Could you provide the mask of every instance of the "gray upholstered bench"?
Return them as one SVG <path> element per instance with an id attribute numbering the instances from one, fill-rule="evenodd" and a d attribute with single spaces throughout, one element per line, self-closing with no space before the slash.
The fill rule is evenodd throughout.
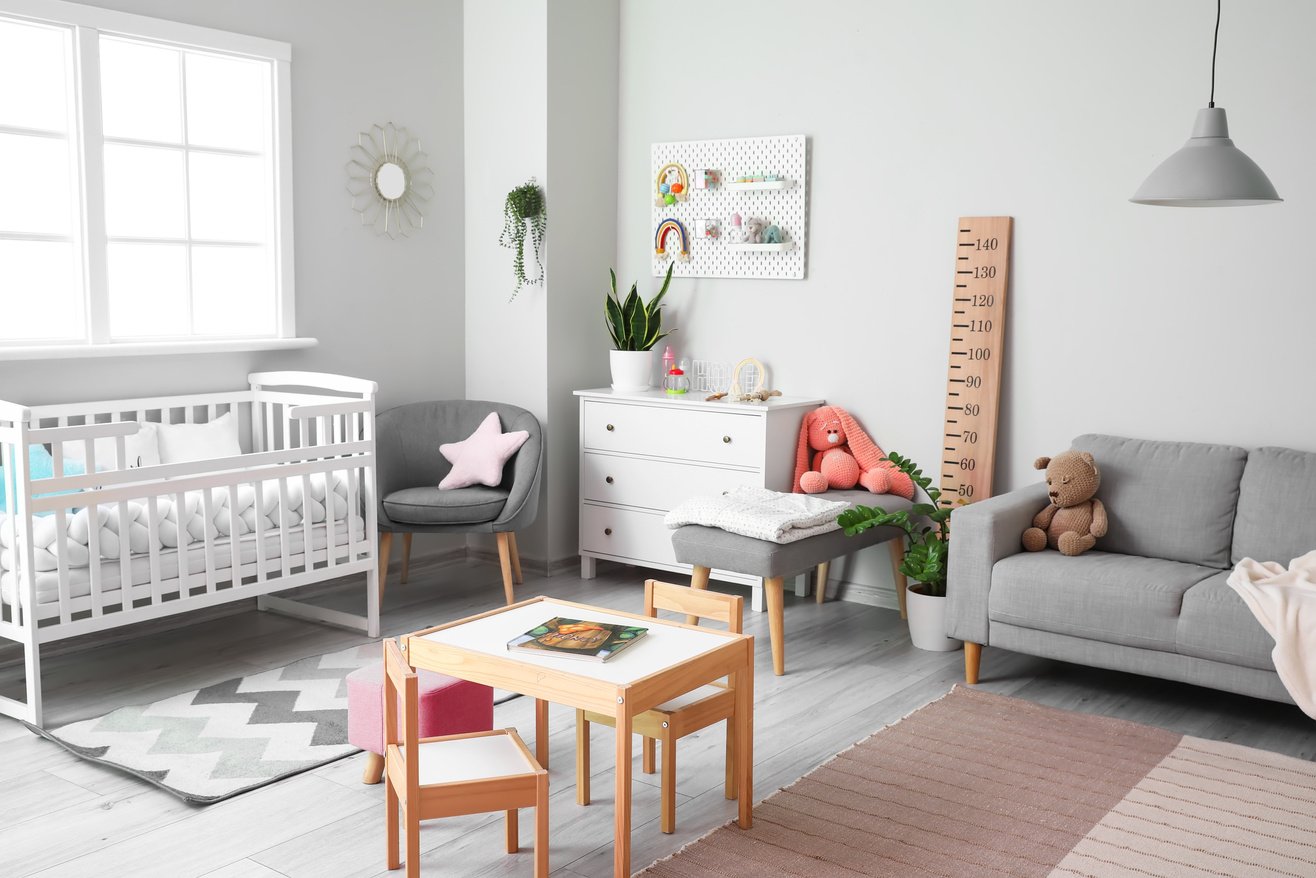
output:
<path id="1" fill-rule="evenodd" d="M 838 530 L 790 543 L 780 544 L 731 533 L 717 528 L 689 525 L 673 530 L 672 540 L 677 562 L 693 564 L 691 587 L 706 589 L 711 571 L 715 568 L 763 578 L 769 625 L 774 673 L 784 675 L 784 579 L 817 568 L 816 596 L 819 603 L 823 602 L 830 560 L 882 542 L 888 542 L 902 619 L 905 615 L 905 579 L 898 570 L 904 554 L 903 532 L 893 527 L 873 528 L 851 538 Z M 893 511 L 911 508 L 911 502 L 893 495 L 875 495 L 865 491 L 832 491 L 820 496 Z"/>

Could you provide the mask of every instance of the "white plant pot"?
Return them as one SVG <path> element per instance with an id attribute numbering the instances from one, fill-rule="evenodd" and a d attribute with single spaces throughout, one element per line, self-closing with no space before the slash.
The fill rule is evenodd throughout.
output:
<path id="1" fill-rule="evenodd" d="M 925 650 L 942 652 L 956 650 L 962 646 L 962 642 L 946 636 L 945 631 L 946 607 L 946 598 L 928 596 L 914 590 L 915 583 L 911 583 L 907 591 L 907 602 L 906 606 L 911 640 L 915 647 Z"/>
<path id="2" fill-rule="evenodd" d="M 610 355 L 612 389 L 621 392 L 638 392 L 650 389 L 652 377 L 653 355 L 652 351 L 625 351 L 611 350 Z"/>

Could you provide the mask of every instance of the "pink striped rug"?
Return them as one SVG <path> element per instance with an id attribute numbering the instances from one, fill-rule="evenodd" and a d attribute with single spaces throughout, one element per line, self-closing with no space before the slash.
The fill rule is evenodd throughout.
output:
<path id="1" fill-rule="evenodd" d="M 990 878 L 994 876 L 1109 878 L 1316 876 L 1316 764 L 1232 744 L 1194 738 L 1125 721 L 1059 710 L 959 686 L 946 696 L 842 753 L 755 807 L 752 830 L 724 826 L 643 872 L 652 878 L 890 876 L 905 878 Z"/>

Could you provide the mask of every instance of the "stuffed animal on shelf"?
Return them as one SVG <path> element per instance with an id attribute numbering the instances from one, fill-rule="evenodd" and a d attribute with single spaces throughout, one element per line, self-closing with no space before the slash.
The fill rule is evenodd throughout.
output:
<path id="1" fill-rule="evenodd" d="M 762 234 L 764 226 L 763 220 L 754 217 L 750 217 L 743 220 L 743 226 L 745 237 L 745 243 L 754 244 L 762 243 Z"/>
<path id="2" fill-rule="evenodd" d="M 1068 556 L 1077 556 L 1094 547 L 1097 538 L 1105 536 L 1108 529 L 1108 517 L 1104 505 L 1095 496 L 1100 484 L 1100 473 L 1092 453 L 1083 451 L 1069 450 L 1055 457 L 1039 457 L 1034 465 L 1037 470 L 1045 469 L 1050 503 L 1034 517 L 1032 526 L 1023 533 L 1022 544 L 1027 551 L 1036 552 L 1050 547 Z"/>
<path id="3" fill-rule="evenodd" d="M 795 493 L 820 493 L 830 489 L 852 489 L 858 485 L 875 494 L 894 494 L 913 500 L 914 488 L 911 478 L 885 459 L 885 453 L 871 439 L 848 412 L 836 406 L 824 406 L 804 416 L 798 440 L 793 487 Z"/>
<path id="4" fill-rule="evenodd" d="M 768 244 L 771 243 L 780 244 L 783 240 L 781 229 L 776 225 L 769 225 L 763 230 L 762 237 L 762 243 Z"/>

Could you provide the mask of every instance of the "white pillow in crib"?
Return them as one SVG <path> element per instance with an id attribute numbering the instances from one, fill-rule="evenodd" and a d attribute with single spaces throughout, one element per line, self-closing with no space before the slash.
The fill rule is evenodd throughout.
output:
<path id="1" fill-rule="evenodd" d="M 160 424 L 159 435 L 160 460 L 164 464 L 169 464 L 241 456 L 238 419 L 231 413 L 227 413 L 210 422 L 190 424 Z"/>
<path id="2" fill-rule="evenodd" d="M 140 422 L 137 433 L 125 436 L 125 469 L 160 465 L 161 459 L 158 430 L 159 424 L 152 422 Z M 117 470 L 116 440 L 113 436 L 93 440 L 97 471 Z M 67 441 L 62 444 L 65 462 L 82 466 L 85 472 L 86 441 Z"/>

